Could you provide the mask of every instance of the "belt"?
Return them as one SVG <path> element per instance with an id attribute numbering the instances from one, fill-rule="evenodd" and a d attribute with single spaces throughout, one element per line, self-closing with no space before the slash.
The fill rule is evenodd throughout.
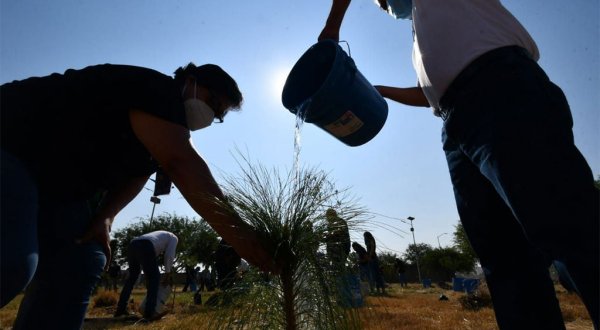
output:
<path id="1" fill-rule="evenodd" d="M 505 46 L 487 52 L 477 58 L 473 61 L 464 69 L 460 73 L 452 82 L 440 100 L 440 107 L 439 112 L 440 116 L 443 120 L 447 119 L 453 110 L 456 99 L 460 93 L 475 76 L 484 68 L 497 61 L 513 56 L 524 57 L 528 59 L 532 59 L 531 54 L 525 49 L 519 46 Z"/>

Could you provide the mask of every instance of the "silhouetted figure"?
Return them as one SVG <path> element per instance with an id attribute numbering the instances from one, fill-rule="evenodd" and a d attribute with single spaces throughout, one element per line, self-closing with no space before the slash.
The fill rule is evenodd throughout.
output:
<path id="1" fill-rule="evenodd" d="M 402 259 L 398 258 L 395 259 L 395 264 L 394 264 L 396 272 L 397 272 L 399 281 L 401 287 L 407 287 L 407 282 L 405 273 L 406 271 L 406 264 Z"/>
<path id="2" fill-rule="evenodd" d="M 588 163 L 576 146 L 573 131 L 573 117 L 565 93 L 548 76 L 539 63 L 540 51 L 535 41 L 521 22 L 498 0 L 376 0 L 375 3 L 395 18 L 412 20 L 403 27 L 412 30 L 412 60 L 418 84 L 404 88 L 378 85 L 374 88 L 385 98 L 410 106 L 430 107 L 442 122 L 441 144 L 447 163 L 460 219 L 469 241 L 480 261 L 493 302 L 494 312 L 500 329 L 565 329 L 564 321 L 549 272 L 550 260 L 562 260 L 596 328 L 600 327 L 600 193 L 594 184 L 594 175 Z M 359 11 L 368 12 L 362 1 L 332 0 L 329 14 L 317 39 L 339 41 L 340 29 L 348 8 L 354 2 L 356 11 L 349 17 L 358 18 L 356 24 L 361 25 Z M 373 30 L 372 35 L 377 39 L 383 31 Z M 373 54 L 375 62 L 382 54 Z"/>
<path id="3" fill-rule="evenodd" d="M 191 292 L 193 292 L 197 291 L 196 276 L 197 278 L 197 271 L 194 267 L 190 266 L 186 266 L 185 269 L 185 283 L 183 289 L 182 287 L 182 292 L 187 292 L 188 288 L 189 288 Z"/>
<path id="4" fill-rule="evenodd" d="M 237 268 L 241 262 L 241 258 L 238 254 L 225 240 L 221 239 L 218 247 L 215 253 L 215 266 L 217 274 L 217 285 L 222 290 L 226 290 L 232 286 L 237 276 Z"/>
<path id="5" fill-rule="evenodd" d="M 380 269 L 379 260 L 376 251 L 376 243 L 373 235 L 367 231 L 363 234 L 369 260 L 369 268 L 372 277 L 375 283 L 376 291 L 379 293 L 385 293 L 385 284 Z"/>
<path id="6" fill-rule="evenodd" d="M 0 205 L 0 308 L 27 288 L 13 328 L 43 328 L 51 325 L 58 329 L 81 328 L 93 288 L 97 285 L 108 260 L 111 223 L 118 213 L 136 197 L 152 174 L 161 167 L 193 208 L 250 262 L 265 270 L 277 270 L 278 266 L 251 228 L 226 206 L 217 202 L 225 197 L 205 161 L 191 143 L 190 132 L 208 127 L 215 121 L 222 121 L 229 112 L 240 108 L 243 98 L 235 80 L 216 64 L 206 64 L 199 66 L 190 63 L 176 69 L 173 77 L 148 68 L 130 65 L 101 64 L 5 83 L 0 86 L 1 145 L 0 154 Z"/>
<path id="7" fill-rule="evenodd" d="M 127 303 L 131 294 L 132 289 L 142 270 L 146 278 L 147 294 L 145 308 L 143 315 L 145 319 L 151 320 L 157 317 L 155 310 L 159 286 L 160 284 L 167 285 L 170 279 L 170 275 L 174 259 L 176 255 L 176 248 L 178 243 L 178 239 L 173 233 L 166 231 L 154 231 L 134 238 L 129 244 L 128 249 L 127 259 L 129 266 L 129 274 L 122 289 L 114 316 L 116 317 L 129 314 L 127 310 Z M 161 282 L 158 260 L 158 256 L 163 254 L 165 272 Z"/>
<path id="8" fill-rule="evenodd" d="M 339 217 L 334 209 L 330 208 L 326 211 L 327 231 L 325 238 L 327 255 L 333 267 L 339 271 L 342 271 L 345 265 L 350 249 L 351 244 L 348 226 L 345 220 Z"/>
<path id="9" fill-rule="evenodd" d="M 121 267 L 116 263 L 118 262 L 113 261 L 110 266 L 107 272 L 107 285 L 106 290 L 109 290 L 118 291 L 118 281 L 120 280 L 121 274 Z"/>
<path id="10" fill-rule="evenodd" d="M 357 262 L 359 267 L 360 277 L 362 281 L 366 281 L 369 283 L 370 291 L 375 291 L 375 284 L 373 278 L 371 274 L 369 262 L 369 256 L 367 250 L 360 244 L 356 242 L 353 242 L 352 245 L 353 250 L 356 252 L 357 258 Z"/>
<path id="11" fill-rule="evenodd" d="M 199 277 L 199 291 L 203 291 L 206 289 L 207 291 L 211 291 L 210 286 L 211 288 L 211 274 L 209 269 L 206 265 L 203 270 L 200 272 Z"/>

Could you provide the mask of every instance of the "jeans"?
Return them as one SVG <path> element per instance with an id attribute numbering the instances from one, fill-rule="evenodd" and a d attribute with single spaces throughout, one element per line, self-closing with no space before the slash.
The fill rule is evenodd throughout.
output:
<path id="1" fill-rule="evenodd" d="M 4 306 L 23 290 L 32 279 L 38 263 L 37 219 L 39 206 L 37 187 L 29 173 L 18 159 L 1 150 L 0 168 L 1 172 L 0 182 L 1 188 L 0 192 L 1 202 L 0 212 L 1 216 L 1 228 L 0 233 L 1 237 L 0 260 L 1 264 L 0 285 L 0 307 Z"/>
<path id="2" fill-rule="evenodd" d="M 554 261 L 553 264 L 556 270 L 558 276 L 558 280 L 561 285 L 570 293 L 571 292 L 575 292 L 576 290 L 576 286 L 573 280 L 567 270 L 565 265 L 562 262 L 558 261 Z"/>
<path id="3" fill-rule="evenodd" d="M 365 281 L 369 282 L 370 290 L 374 290 L 375 286 L 375 285 L 370 269 L 368 261 L 363 263 L 359 263 L 359 272 L 361 281 Z"/>
<path id="4" fill-rule="evenodd" d="M 133 288 L 143 268 L 147 283 L 147 292 L 145 310 L 143 314 L 145 318 L 151 317 L 154 313 L 157 300 L 158 288 L 160 284 L 160 273 L 156 255 L 153 244 L 148 240 L 133 240 L 130 244 L 128 248 L 127 258 L 129 266 L 129 275 L 123 286 L 117 306 L 117 312 L 121 312 L 126 311 L 127 303 Z"/>
<path id="5" fill-rule="evenodd" d="M 458 88 L 459 92 L 450 102 L 442 98 L 442 106 L 452 109 L 442 131 L 442 138 L 461 221 L 469 240 L 480 260 L 490 290 L 498 324 L 501 329 L 564 329 L 564 324 L 549 272 L 551 261 L 557 260 L 564 264 L 572 278 L 597 330 L 598 327 L 599 274 L 599 190 L 595 188 L 591 170 L 573 142 L 571 110 L 560 88 L 552 83 L 537 63 L 524 56 L 513 54 L 496 60 L 490 65 L 485 66 Z"/>
<path id="6" fill-rule="evenodd" d="M 88 201 L 51 201 L 45 196 L 39 196 L 37 187 L 28 172 L 19 160 L 6 152 L 2 152 L 1 182 L 2 222 L 2 260 L 2 305 L 6 304 L 26 287 L 25 295 L 21 303 L 13 329 L 42 329 L 51 327 L 65 329 L 79 329 L 82 325 L 92 291 L 100 278 L 106 258 L 100 245 L 95 243 L 78 244 L 74 241 L 83 234 L 91 217 Z"/>
<path id="7" fill-rule="evenodd" d="M 403 273 L 398 273 L 399 282 L 401 286 L 402 287 L 406 287 L 407 285 L 406 275 Z"/>

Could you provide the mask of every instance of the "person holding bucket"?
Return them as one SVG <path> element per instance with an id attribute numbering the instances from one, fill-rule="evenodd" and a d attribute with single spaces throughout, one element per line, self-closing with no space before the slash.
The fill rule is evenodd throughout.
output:
<path id="1" fill-rule="evenodd" d="M 418 79 L 418 86 L 407 88 L 375 86 L 383 97 L 408 105 L 430 107 L 443 121 L 442 138 L 461 222 L 482 265 L 493 302 L 498 325 L 502 329 L 564 329 L 564 324 L 549 271 L 552 261 L 557 260 L 564 264 L 597 329 L 600 297 L 599 246 L 600 198 L 590 167 L 574 144 L 570 109 L 562 90 L 551 82 L 538 63 L 539 51 L 533 39 L 516 18 L 497 0 L 376 0 L 380 7 L 396 18 L 412 19 L 413 33 L 413 63 Z M 339 39 L 339 31 L 350 0 L 333 0 L 327 21 L 318 40 Z"/>

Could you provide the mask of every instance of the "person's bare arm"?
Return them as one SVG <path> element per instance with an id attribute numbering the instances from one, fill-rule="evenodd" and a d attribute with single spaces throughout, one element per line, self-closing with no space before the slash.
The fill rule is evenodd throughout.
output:
<path id="1" fill-rule="evenodd" d="M 275 263 L 272 257 L 254 231 L 234 213 L 216 200 L 224 200 L 224 196 L 220 188 L 214 179 L 207 164 L 196 151 L 191 143 L 189 132 L 186 128 L 141 111 L 131 110 L 130 115 L 131 125 L 136 135 L 173 181 L 192 208 L 199 214 L 227 241 L 232 245 L 238 254 L 248 261 L 265 270 L 279 273 L 279 268 Z"/>
<path id="2" fill-rule="evenodd" d="M 320 34 L 318 38 L 319 41 L 326 39 L 332 39 L 339 42 L 339 33 L 343 19 L 347 9 L 349 7 L 351 0 L 332 0 L 332 6 L 329 13 L 325 26 Z"/>
<path id="3" fill-rule="evenodd" d="M 404 104 L 412 106 L 426 107 L 430 107 L 429 103 L 422 90 L 420 87 L 399 88 L 397 87 L 383 86 L 377 85 L 379 86 L 374 86 L 379 92 L 382 96 L 391 100 Z"/>

